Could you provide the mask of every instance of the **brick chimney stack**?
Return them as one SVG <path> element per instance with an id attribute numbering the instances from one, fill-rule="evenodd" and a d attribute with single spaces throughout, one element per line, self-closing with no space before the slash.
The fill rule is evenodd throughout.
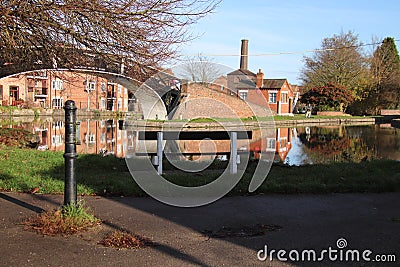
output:
<path id="1" fill-rule="evenodd" d="M 240 68 L 242 70 L 247 70 L 248 68 L 248 40 L 244 39 L 242 40 L 241 41 L 241 51 Z"/>
<path id="2" fill-rule="evenodd" d="M 264 72 L 263 74 L 261 67 L 256 75 L 256 86 L 257 88 L 261 88 L 265 85 L 263 83 L 264 77 Z"/>

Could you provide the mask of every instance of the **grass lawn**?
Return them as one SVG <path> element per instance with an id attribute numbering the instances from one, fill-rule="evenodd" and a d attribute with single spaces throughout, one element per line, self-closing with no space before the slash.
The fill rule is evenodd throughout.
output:
<path id="1" fill-rule="evenodd" d="M 290 167 L 280 164 L 274 164 L 265 182 L 254 194 L 281 193 L 320 193 L 343 192 L 387 192 L 400 191 L 400 162 L 385 160 L 356 163 L 338 163 L 326 165 L 314 165 L 294 167 Z M 13 148 L 2 146 L 0 150 L 0 190 L 24 192 L 38 191 L 38 193 L 59 194 L 64 193 L 64 160 L 62 152 L 40 151 L 29 149 Z M 142 196 L 146 195 L 135 182 L 129 173 L 124 159 L 112 157 L 102 157 L 98 155 L 80 155 L 77 160 L 77 169 L 78 195 L 109 195 Z M 189 186 L 196 186 L 208 183 L 219 176 L 220 171 L 214 170 L 195 175 L 178 172 L 166 167 L 165 178 L 177 184 Z M 247 168 L 242 179 L 230 193 L 232 195 L 248 195 L 248 186 L 257 162 L 251 162 Z M 224 163 L 218 163 L 215 167 L 223 167 Z"/>
<path id="2" fill-rule="evenodd" d="M 357 119 L 374 118 L 378 118 L 381 116 L 329 116 L 313 115 L 309 118 L 305 118 L 305 114 L 294 114 L 293 116 L 283 115 L 276 115 L 272 117 L 261 117 L 237 118 L 196 118 L 189 121 L 192 123 L 202 123 L 223 122 L 231 122 L 240 121 L 244 122 L 253 121 L 268 121 L 273 119 L 275 121 L 284 121 L 317 119 L 344 119 L 348 120 Z M 165 122 L 160 120 L 146 120 L 153 122 Z M 171 120 L 174 121 L 185 122 L 188 120 Z"/>
<path id="3" fill-rule="evenodd" d="M 345 119 L 349 120 L 354 119 L 376 118 L 378 118 L 381 116 L 329 116 L 313 115 L 312 114 L 310 118 L 305 118 L 305 114 L 294 114 L 294 116 L 274 116 L 274 120 L 276 121 L 291 120 L 296 120 L 315 119 Z"/>

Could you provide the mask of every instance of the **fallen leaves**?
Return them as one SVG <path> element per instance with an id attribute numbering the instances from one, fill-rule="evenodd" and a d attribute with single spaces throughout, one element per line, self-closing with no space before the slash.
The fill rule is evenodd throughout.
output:
<path id="1" fill-rule="evenodd" d="M 102 245 L 106 247 L 122 248 L 131 249 L 135 249 L 145 247 L 152 245 L 152 242 L 149 240 L 140 236 L 126 232 L 119 231 L 115 231 L 105 236 L 98 244 Z"/>

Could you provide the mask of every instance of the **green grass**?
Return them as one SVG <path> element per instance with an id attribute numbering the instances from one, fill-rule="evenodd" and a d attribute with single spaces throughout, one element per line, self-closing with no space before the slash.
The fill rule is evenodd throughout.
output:
<path id="1" fill-rule="evenodd" d="M 284 115 L 285 116 L 278 115 L 271 117 L 260 117 L 236 118 L 199 118 L 191 119 L 190 122 L 193 123 L 210 123 L 218 121 L 222 122 L 237 121 L 241 121 L 245 122 L 252 121 L 264 121 L 268 120 L 283 121 L 299 120 L 310 119 L 347 119 L 349 120 L 354 119 L 377 118 L 380 116 L 324 116 L 312 115 L 311 118 L 305 118 L 305 114 L 294 114 L 294 116 L 290 116 Z M 188 121 L 186 120 L 172 120 L 175 121 Z M 147 120 L 150 121 L 156 121 L 154 120 Z"/>
<path id="2" fill-rule="evenodd" d="M 92 211 L 81 201 L 79 202 L 70 204 L 62 206 L 61 209 L 62 216 L 64 219 L 68 219 L 70 220 L 72 225 L 74 225 L 78 227 L 82 227 L 88 224 L 94 224 L 100 221 L 94 215 Z"/>
<path id="3" fill-rule="evenodd" d="M 281 164 L 274 164 L 267 178 L 255 194 L 280 193 L 288 194 L 293 193 L 374 192 L 400 192 L 400 162 L 385 160 L 377 160 L 368 162 L 354 163 L 343 163 L 308 165 L 307 166 L 291 167 Z M 9 190 L 21 192 L 28 192 L 35 188 L 39 188 L 38 193 L 59 194 L 64 193 L 64 163 L 63 152 L 41 151 L 16 148 L 0 147 L 0 190 Z M 98 155 L 79 155 L 76 164 L 78 191 L 78 195 L 109 195 L 142 196 L 146 195 L 135 182 L 128 171 L 125 160 L 112 157 L 102 157 Z M 191 174 L 171 170 L 172 168 L 166 164 L 165 178 L 179 185 L 192 186 L 207 184 L 219 176 L 218 168 L 225 168 L 227 163 L 217 162 L 212 165 L 212 170 L 201 173 Z M 256 163 L 251 161 L 241 180 L 235 188 L 231 191 L 230 195 L 248 195 L 248 188 Z"/>
<path id="4" fill-rule="evenodd" d="M 31 229 L 40 234 L 45 235 L 66 235 L 73 234 L 77 232 L 86 230 L 99 224 L 101 221 L 95 217 L 92 211 L 81 202 L 73 204 L 65 205 L 58 209 L 54 211 L 49 211 L 38 214 L 24 221 L 26 228 Z"/>
<path id="5" fill-rule="evenodd" d="M 278 121 L 291 120 L 296 120 L 315 119 L 357 119 L 372 118 L 376 118 L 380 116 L 377 116 L 333 116 L 328 116 L 312 115 L 311 118 L 305 118 L 305 114 L 294 114 L 294 116 L 282 116 L 278 115 L 274 116 L 274 120 Z"/>

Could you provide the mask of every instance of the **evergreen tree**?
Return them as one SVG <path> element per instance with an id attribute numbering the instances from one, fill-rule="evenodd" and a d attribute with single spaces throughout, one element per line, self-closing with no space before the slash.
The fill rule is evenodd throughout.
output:
<path id="1" fill-rule="evenodd" d="M 376 49 L 373 55 L 371 65 L 371 74 L 373 78 L 373 93 L 375 97 L 378 108 L 400 108 L 400 59 L 394 38 L 388 37 L 383 40 L 381 45 Z"/>

